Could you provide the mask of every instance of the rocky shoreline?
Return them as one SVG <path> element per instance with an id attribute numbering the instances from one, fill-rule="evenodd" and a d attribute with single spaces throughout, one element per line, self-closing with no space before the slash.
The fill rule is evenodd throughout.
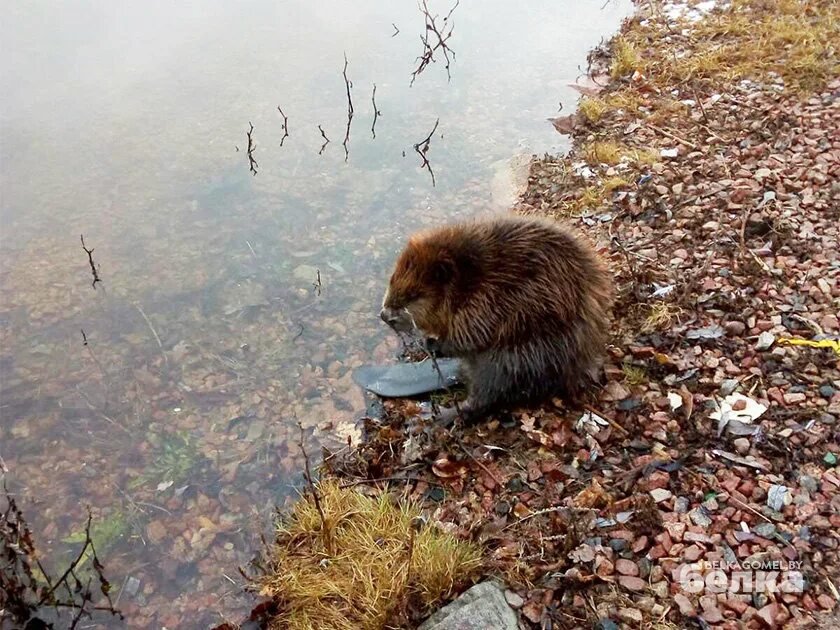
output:
<path id="1" fill-rule="evenodd" d="M 473 578 L 498 577 L 506 583 L 505 599 L 525 628 L 831 627 L 837 623 L 840 565 L 840 340 L 840 181 L 840 113 L 836 47 L 840 14 L 834 3 L 745 0 L 731 3 L 649 4 L 640 7 L 615 38 L 591 55 L 589 78 L 577 87 L 583 95 L 576 113 L 552 121 L 559 132 L 571 134 L 574 146 L 567 156 L 536 158 L 516 211 L 557 217 L 585 231 L 613 266 L 618 294 L 603 388 L 593 393 L 586 408 L 568 408 L 561 401 L 461 430 L 458 436 L 422 419 L 417 403 L 386 401 L 386 420 L 367 423 L 367 441 L 358 448 L 326 458 L 327 470 L 359 489 L 392 486 L 425 505 L 431 526 L 483 545 L 485 563 Z"/>

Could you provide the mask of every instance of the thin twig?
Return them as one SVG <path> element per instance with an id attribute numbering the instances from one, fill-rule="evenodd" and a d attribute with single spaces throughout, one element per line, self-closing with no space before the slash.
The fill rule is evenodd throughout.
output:
<path id="1" fill-rule="evenodd" d="M 436 354 L 427 342 L 425 345 L 425 350 L 428 355 L 437 374 L 440 382 L 446 392 L 452 399 L 454 409 L 459 417 L 462 415 L 460 406 L 456 398 L 449 387 L 446 380 L 443 375 L 437 360 Z"/>
<path id="2" fill-rule="evenodd" d="M 450 432 L 454 440 L 467 456 L 471 458 L 497 485 L 501 487 L 503 483 L 489 468 L 473 455 L 473 454 L 463 443 L 459 438 Z"/>
<path id="3" fill-rule="evenodd" d="M 254 176 L 257 174 L 258 164 L 253 155 L 256 148 L 256 145 L 253 140 L 252 135 L 254 128 L 253 124 L 249 121 L 250 129 L 246 132 L 248 143 L 247 154 L 249 161 L 249 167 L 250 171 Z"/>
<path id="4" fill-rule="evenodd" d="M 64 584 L 67 579 L 81 561 L 88 548 L 92 546 L 92 540 L 90 536 L 90 527 L 93 515 L 88 510 L 88 517 L 85 529 L 85 538 L 84 543 L 76 558 L 68 567 L 62 575 L 47 591 L 43 593 L 39 601 L 38 606 L 42 605 L 49 601 L 50 598 L 58 587 Z"/>
<path id="5" fill-rule="evenodd" d="M 348 103 L 348 109 L 347 122 L 343 146 L 345 153 L 345 162 L 348 160 L 349 154 L 348 146 L 349 142 L 351 124 L 354 114 L 354 109 L 351 94 L 352 82 L 348 79 L 347 74 L 348 60 L 345 52 L 344 57 L 344 61 L 343 76 L 345 84 Z"/>
<path id="6" fill-rule="evenodd" d="M 101 282 L 101 279 L 98 273 L 98 269 L 94 262 L 92 254 L 95 248 L 91 248 L 89 249 L 86 247 L 83 235 L 81 235 L 80 238 L 82 247 L 88 256 L 89 263 L 93 279 L 92 282 L 92 286 L 95 290 L 97 283 Z"/>
<path id="7" fill-rule="evenodd" d="M 76 390 L 91 410 L 94 411 L 104 419 L 115 426 L 121 429 L 131 436 L 131 432 L 126 427 L 109 416 L 102 411 L 94 404 L 78 384 Z"/>
<path id="8" fill-rule="evenodd" d="M 431 485 L 435 485 L 441 488 L 441 485 L 418 476 L 386 476 L 388 477 L 370 478 L 365 478 L 347 482 L 340 484 L 339 487 L 343 489 L 363 484 L 370 484 L 389 481 L 406 481 L 425 482 Z"/>
<path id="9" fill-rule="evenodd" d="M 107 377 L 103 367 L 93 352 L 93 350 L 89 343 L 84 329 L 80 329 L 83 341 L 83 345 L 87 350 L 90 357 L 100 372 L 104 381 Z"/>
<path id="10" fill-rule="evenodd" d="M 153 335 L 162 356 L 166 365 L 168 365 L 168 359 L 164 351 L 161 340 L 158 334 L 147 315 L 139 304 L 140 303 L 135 303 L 134 305 L 144 319 Z"/>
<path id="11" fill-rule="evenodd" d="M 625 435 L 629 435 L 628 431 L 613 419 L 601 412 L 587 405 L 583 405 L 585 410 L 602 418 L 608 422 L 612 427 Z"/>
<path id="12" fill-rule="evenodd" d="M 698 150 L 697 145 L 677 136 L 672 133 L 658 127 L 650 123 L 646 123 L 647 126 L 653 130 L 686 146 L 694 150 Z"/>
<path id="13" fill-rule="evenodd" d="M 696 101 L 700 109 L 703 120 L 709 125 L 709 120 L 706 112 L 702 102 L 702 98 L 698 94 L 696 89 L 692 88 L 693 93 Z"/>
<path id="14" fill-rule="evenodd" d="M 323 542 L 328 553 L 332 555 L 332 541 L 327 520 L 320 501 L 320 497 L 312 478 L 310 467 L 309 457 L 304 445 L 304 432 L 302 424 L 298 421 L 300 433 L 300 441 L 299 445 L 304 459 L 304 477 L 308 488 L 312 495 L 315 506 L 320 518 Z"/>
<path id="15" fill-rule="evenodd" d="M 381 114 L 377 107 L 375 99 L 376 89 L 376 85 L 374 82 L 373 86 L 372 97 L 372 103 L 374 111 L 374 115 L 372 124 L 371 128 L 372 136 L 375 140 L 376 137 L 375 130 L 376 123 L 378 118 Z"/>
<path id="16" fill-rule="evenodd" d="M 280 142 L 280 147 L 282 147 L 286 138 L 289 137 L 288 128 L 288 117 L 284 113 L 282 109 L 278 105 L 277 109 L 283 118 L 283 122 L 282 127 L 284 134 Z"/>
<path id="17" fill-rule="evenodd" d="M 317 297 L 321 295 L 322 286 L 322 282 L 321 278 L 320 269 L 316 269 L 316 281 L 312 285 L 316 290 Z"/>
<path id="18" fill-rule="evenodd" d="M 351 94 L 352 82 L 350 82 L 347 76 L 348 59 L 345 52 L 344 57 L 343 77 L 345 82 L 346 91 L 348 102 L 348 116 L 352 118 L 354 111 Z"/>
<path id="19" fill-rule="evenodd" d="M 428 159 L 426 155 L 430 147 L 430 141 L 438 126 L 439 122 L 439 118 L 437 118 L 433 128 L 425 139 L 414 145 L 415 152 L 421 157 L 422 161 L 421 168 L 427 169 L 431 176 L 433 187 L 436 185 L 435 176 Z"/>
<path id="20" fill-rule="evenodd" d="M 326 135 L 324 131 L 321 126 L 322 125 L 318 125 L 318 128 L 321 134 L 325 141 L 321 147 L 319 154 L 320 155 L 322 154 L 330 140 Z"/>
<path id="21" fill-rule="evenodd" d="M 445 59 L 445 67 L 448 79 L 451 80 L 450 67 L 451 62 L 450 56 L 455 59 L 455 52 L 448 46 L 447 42 L 453 33 L 455 23 L 449 22 L 452 14 L 459 4 L 460 0 L 457 0 L 443 21 L 445 25 L 441 28 L 436 24 L 437 16 L 432 16 L 427 5 L 427 0 L 422 0 L 420 8 L 424 15 L 425 23 L 424 34 L 420 37 L 423 47 L 423 51 L 417 59 L 419 66 L 412 72 L 410 86 L 425 69 L 431 63 L 435 62 L 434 55 L 436 51 L 441 50 Z M 430 33 L 435 36 L 437 40 L 433 45 L 429 43 Z"/>

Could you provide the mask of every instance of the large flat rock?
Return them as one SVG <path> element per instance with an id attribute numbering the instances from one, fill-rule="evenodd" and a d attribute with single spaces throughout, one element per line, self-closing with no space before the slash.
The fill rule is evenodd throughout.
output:
<path id="1" fill-rule="evenodd" d="M 448 605 L 436 612 L 420 626 L 418 630 L 517 630 L 518 626 L 516 613 L 506 602 L 503 589 L 497 582 L 485 581 L 472 587 Z"/>

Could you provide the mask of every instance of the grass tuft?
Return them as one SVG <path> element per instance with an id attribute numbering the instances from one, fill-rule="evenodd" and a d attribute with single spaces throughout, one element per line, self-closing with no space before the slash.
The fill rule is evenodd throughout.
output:
<path id="1" fill-rule="evenodd" d="M 613 52 L 610 70 L 610 74 L 613 79 L 617 79 L 631 74 L 641 66 L 642 62 L 641 58 L 634 44 L 630 40 L 620 35 L 613 40 Z"/>
<path id="2" fill-rule="evenodd" d="M 646 315 L 640 326 L 642 332 L 648 334 L 658 331 L 670 329 L 678 322 L 683 310 L 678 306 L 670 302 L 661 301 L 657 301 L 643 306 L 648 310 Z"/>
<path id="3" fill-rule="evenodd" d="M 429 526 L 417 528 L 421 511 L 416 505 L 404 502 L 397 503 L 387 494 L 369 498 L 351 489 L 341 489 L 336 481 L 324 480 L 317 486 L 333 553 L 327 553 L 323 538 L 321 518 L 312 500 L 306 496 L 297 502 L 289 518 L 279 524 L 277 541 L 270 553 L 270 572 L 260 580 L 261 594 L 272 597 L 281 607 L 270 627 L 296 630 L 334 629 L 348 630 L 381 628 L 410 609 L 426 611 L 435 603 L 450 596 L 466 583 L 482 562 L 479 547 Z"/>
<path id="4" fill-rule="evenodd" d="M 624 380 L 627 384 L 632 386 L 641 385 L 647 383 L 648 379 L 646 371 L 643 367 L 624 363 L 621 368 L 624 376 Z"/>
<path id="5" fill-rule="evenodd" d="M 596 166 L 600 164 L 604 164 L 613 165 L 618 164 L 625 151 L 624 145 L 611 141 L 595 141 L 585 146 L 582 150 L 583 156 L 590 165 Z"/>
<path id="6" fill-rule="evenodd" d="M 595 123 L 601 120 L 606 113 L 611 109 L 601 98 L 583 97 L 578 104 L 578 113 L 591 123 Z"/>
<path id="7" fill-rule="evenodd" d="M 603 187 L 606 193 L 611 193 L 618 189 L 631 186 L 632 182 L 624 177 L 620 176 L 607 177 L 603 182 Z"/>
<path id="8" fill-rule="evenodd" d="M 659 156 L 653 151 L 645 149 L 635 149 L 620 143 L 608 140 L 603 140 L 592 142 L 582 148 L 582 154 L 584 158 L 590 165 L 595 166 L 602 164 L 615 165 L 625 159 L 638 164 L 652 164 L 659 160 Z"/>

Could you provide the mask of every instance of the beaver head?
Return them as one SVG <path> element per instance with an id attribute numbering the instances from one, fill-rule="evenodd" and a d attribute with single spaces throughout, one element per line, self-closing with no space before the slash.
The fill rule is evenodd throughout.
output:
<path id="1" fill-rule="evenodd" d="M 478 268 L 469 244 L 464 241 L 463 234 L 443 229 L 417 235 L 411 238 L 396 262 L 384 299 L 380 317 L 397 332 L 411 333 L 433 338 L 446 338 L 454 312 L 477 282 Z"/>

